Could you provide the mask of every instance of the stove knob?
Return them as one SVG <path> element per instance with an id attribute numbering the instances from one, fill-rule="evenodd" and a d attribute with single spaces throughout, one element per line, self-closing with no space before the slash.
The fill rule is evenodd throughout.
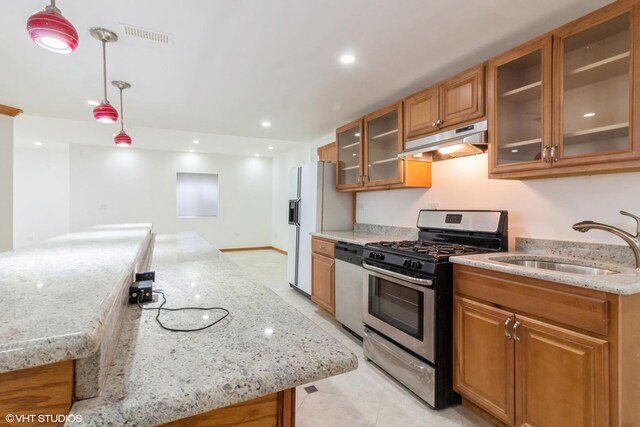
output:
<path id="1" fill-rule="evenodd" d="M 369 253 L 368 257 L 373 259 L 375 258 L 375 254 L 376 253 L 372 252 L 370 253 Z"/>
<path id="2" fill-rule="evenodd" d="M 384 254 L 380 253 L 377 254 L 377 259 L 380 260 L 384 260 L 385 258 Z"/>
<path id="3" fill-rule="evenodd" d="M 422 265 L 419 261 L 414 261 L 412 265 L 413 268 L 416 269 L 421 269 Z"/>
<path id="4" fill-rule="evenodd" d="M 410 266 L 411 262 L 410 260 L 406 259 L 403 262 L 403 266 L 408 267 Z"/>

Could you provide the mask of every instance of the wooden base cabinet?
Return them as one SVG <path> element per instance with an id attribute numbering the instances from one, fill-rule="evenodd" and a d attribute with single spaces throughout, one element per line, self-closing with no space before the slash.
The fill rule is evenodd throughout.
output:
<path id="1" fill-rule="evenodd" d="M 602 340 L 521 316 L 515 316 L 520 328 L 513 337 L 516 341 L 516 405 L 517 409 L 516 426 L 563 426 L 588 427 L 605 426 L 609 424 L 608 407 L 608 342 Z"/>
<path id="2" fill-rule="evenodd" d="M 454 265 L 454 389 L 466 399 L 500 422 L 510 426 L 580 426 L 611 426 L 622 427 L 639 425 L 640 415 L 640 327 L 640 295 L 618 295 L 466 266 Z"/>
<path id="3" fill-rule="evenodd" d="M 512 424 L 515 416 L 514 401 L 514 341 L 505 337 L 504 323 L 513 322 L 513 315 L 508 312 L 464 298 L 456 298 L 454 303 L 455 333 L 455 366 L 454 385 L 457 391 L 480 406 L 499 420 Z"/>
<path id="4" fill-rule="evenodd" d="M 311 261 L 312 279 L 312 292 L 311 299 L 320 307 L 333 315 L 335 314 L 335 261 L 334 257 L 335 246 L 334 242 L 322 239 L 312 238 L 312 257 Z"/>

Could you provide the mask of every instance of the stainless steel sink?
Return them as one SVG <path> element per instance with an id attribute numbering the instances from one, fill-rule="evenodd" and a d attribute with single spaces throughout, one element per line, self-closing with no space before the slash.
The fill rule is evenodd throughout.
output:
<path id="1" fill-rule="evenodd" d="M 605 275 L 616 274 L 620 272 L 612 270 L 574 264 L 561 262 L 545 261 L 526 259 L 495 259 L 498 261 L 510 264 L 533 268 L 549 270 L 584 275 Z"/>

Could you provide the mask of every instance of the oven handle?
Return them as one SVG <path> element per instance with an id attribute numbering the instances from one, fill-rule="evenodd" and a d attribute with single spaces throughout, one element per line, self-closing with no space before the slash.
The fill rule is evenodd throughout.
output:
<path id="1" fill-rule="evenodd" d="M 408 282 L 419 285 L 424 286 L 430 287 L 433 285 L 433 281 L 430 279 L 425 279 L 415 278 L 374 266 L 364 263 L 363 264 L 363 268 L 375 272 Z"/>

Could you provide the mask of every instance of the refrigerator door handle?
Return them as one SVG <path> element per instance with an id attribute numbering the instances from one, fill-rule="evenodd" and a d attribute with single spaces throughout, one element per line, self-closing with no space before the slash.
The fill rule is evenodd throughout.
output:
<path id="1" fill-rule="evenodd" d="M 300 226 L 300 218 L 301 210 L 300 208 L 301 204 L 301 200 L 299 197 L 295 202 L 295 224 L 296 226 Z"/>

